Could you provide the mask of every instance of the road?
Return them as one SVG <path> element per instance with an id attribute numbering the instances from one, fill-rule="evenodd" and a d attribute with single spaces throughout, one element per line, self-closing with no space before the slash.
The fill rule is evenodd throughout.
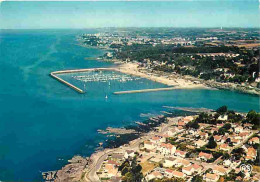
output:
<path id="1" fill-rule="evenodd" d="M 160 132 L 156 132 L 152 131 L 139 138 L 135 140 L 131 141 L 129 145 L 126 145 L 119 148 L 111 149 L 107 149 L 103 151 L 93 154 L 90 159 L 92 160 L 92 162 L 88 167 L 85 174 L 84 179 L 85 181 L 94 182 L 98 182 L 100 181 L 98 176 L 97 173 L 99 170 L 103 162 L 107 159 L 108 155 L 112 154 L 113 153 L 119 153 L 128 150 L 137 150 L 142 142 L 149 139 L 156 134 L 161 134 L 165 133 L 168 129 L 169 126 L 172 125 L 172 122 L 170 122 L 166 124 L 163 124 Z M 181 117 L 176 117 L 175 120 L 177 120 Z"/>

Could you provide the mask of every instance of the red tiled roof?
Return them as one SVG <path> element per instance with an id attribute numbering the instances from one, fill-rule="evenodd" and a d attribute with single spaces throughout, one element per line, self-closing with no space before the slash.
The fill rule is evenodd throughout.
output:
<path id="1" fill-rule="evenodd" d="M 208 159 L 209 159 L 213 158 L 212 154 L 204 153 L 205 152 L 200 152 L 199 155 L 199 157 L 204 157 Z"/>

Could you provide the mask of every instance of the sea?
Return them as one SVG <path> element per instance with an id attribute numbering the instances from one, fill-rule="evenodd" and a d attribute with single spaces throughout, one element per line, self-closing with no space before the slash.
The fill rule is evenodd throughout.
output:
<path id="1" fill-rule="evenodd" d="M 103 136 L 96 131 L 100 129 L 104 129 L 109 126 L 114 127 L 126 126 L 137 121 L 145 121 L 144 115 L 154 115 L 161 114 L 166 108 L 162 106 L 204 108 L 215 109 L 226 104 L 230 109 L 242 112 L 253 110 L 259 111 L 259 97 L 232 91 L 220 90 L 189 89 L 142 93 L 114 95 L 112 91 L 117 91 L 133 89 L 166 87 L 164 85 L 144 79 L 134 79 L 124 82 L 119 81 L 99 83 L 93 83 L 74 81 L 86 90 L 86 94 L 80 94 L 49 76 L 50 72 L 59 70 L 104 67 L 114 67 L 112 62 L 103 62 L 93 58 L 104 54 L 105 50 L 80 46 L 77 37 L 84 33 L 95 33 L 95 30 L 1 30 L 0 35 L 0 154 L 0 181 L 41 181 L 41 172 L 60 169 L 74 155 L 90 156 L 100 142 L 104 140 Z M 62 75 L 64 79 L 71 80 L 73 75 Z"/>

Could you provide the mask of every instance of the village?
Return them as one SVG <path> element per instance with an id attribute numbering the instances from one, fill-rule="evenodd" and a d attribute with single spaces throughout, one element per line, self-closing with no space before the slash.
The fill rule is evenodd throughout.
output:
<path id="1" fill-rule="evenodd" d="M 213 114 L 216 118 L 217 123 L 213 124 L 198 122 L 202 117 L 200 115 L 181 117 L 167 117 L 167 122 L 158 127 L 147 135 L 132 141 L 128 144 L 113 150 L 109 152 L 101 163 L 99 168 L 94 169 L 100 181 L 126 181 L 137 180 L 131 172 L 131 163 L 136 165 L 142 177 L 140 181 L 162 181 L 166 179 L 174 181 L 205 181 L 209 182 L 222 181 L 260 181 L 259 165 L 256 146 L 259 147 L 259 130 L 255 130 L 253 124 L 237 122 L 230 122 L 228 115 Z"/>

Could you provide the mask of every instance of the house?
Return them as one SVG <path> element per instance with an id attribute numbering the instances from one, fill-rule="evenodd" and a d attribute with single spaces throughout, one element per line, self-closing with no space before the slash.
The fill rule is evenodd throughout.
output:
<path id="1" fill-rule="evenodd" d="M 248 148 L 248 150 L 246 156 L 246 160 L 255 160 L 257 155 L 257 151 L 252 147 Z"/>
<path id="2" fill-rule="evenodd" d="M 170 157 L 169 158 L 165 158 L 165 160 L 163 164 L 164 167 L 170 167 L 174 166 L 175 162 L 173 162 L 177 159 L 176 158 Z"/>
<path id="3" fill-rule="evenodd" d="M 190 129 L 188 132 L 190 133 L 188 134 L 195 135 L 197 134 L 197 130 L 193 129 Z"/>
<path id="4" fill-rule="evenodd" d="M 204 175 L 204 180 L 207 182 L 214 182 L 218 181 L 219 177 L 220 176 L 216 174 L 206 173 L 208 174 Z"/>
<path id="5" fill-rule="evenodd" d="M 157 136 L 153 136 L 150 140 L 152 143 L 157 144 L 162 143 L 160 142 L 161 138 Z"/>
<path id="6" fill-rule="evenodd" d="M 181 127 L 185 126 L 185 123 L 183 121 L 178 121 L 178 126 L 183 126 Z"/>
<path id="7" fill-rule="evenodd" d="M 173 136 L 176 134 L 177 134 L 177 132 L 175 128 L 170 128 L 167 132 L 168 135 L 172 137 Z"/>
<path id="8" fill-rule="evenodd" d="M 223 175 L 227 174 L 227 169 L 226 169 L 223 167 L 219 166 L 215 166 L 213 169 L 213 172 L 219 175 Z"/>
<path id="9" fill-rule="evenodd" d="M 251 130 L 253 125 L 249 123 L 245 123 L 243 126 L 244 128 L 249 129 Z"/>
<path id="10" fill-rule="evenodd" d="M 181 159 L 177 158 L 174 162 L 174 166 L 177 167 L 183 166 L 186 167 L 190 165 L 190 162 L 189 161 L 185 159 Z"/>
<path id="11" fill-rule="evenodd" d="M 239 127 L 235 127 L 234 129 L 236 133 L 240 133 L 244 130 L 242 126 L 237 126 Z"/>
<path id="12" fill-rule="evenodd" d="M 158 134 L 160 135 L 156 135 L 161 138 L 160 141 L 161 143 L 165 143 L 167 138 L 170 136 L 166 134 Z"/>
<path id="13" fill-rule="evenodd" d="M 224 126 L 224 123 L 220 123 L 222 124 L 217 124 L 217 128 L 220 128 Z"/>
<path id="14" fill-rule="evenodd" d="M 192 168 L 194 169 L 194 172 L 201 173 L 201 172 L 203 168 L 203 167 L 197 164 L 192 164 Z"/>
<path id="15" fill-rule="evenodd" d="M 187 167 L 183 167 L 182 170 L 182 172 L 187 175 L 190 176 L 194 173 L 194 167 L 193 169 L 192 165 L 191 165 Z"/>
<path id="16" fill-rule="evenodd" d="M 254 137 L 250 139 L 248 143 L 251 144 L 259 144 L 259 138 L 258 137 Z"/>
<path id="17" fill-rule="evenodd" d="M 165 172 L 165 176 L 169 178 L 172 178 L 173 176 L 173 170 L 169 169 L 166 169 Z"/>
<path id="18" fill-rule="evenodd" d="M 124 157 L 124 155 L 120 153 L 113 153 L 111 156 L 111 160 L 120 161 L 122 161 Z"/>
<path id="19" fill-rule="evenodd" d="M 235 145 L 239 144 L 241 140 L 232 138 L 231 141 L 234 145 Z"/>
<path id="20" fill-rule="evenodd" d="M 175 150 L 176 152 L 176 147 L 173 145 L 169 143 L 165 144 L 167 143 L 163 143 L 157 147 L 157 149 L 161 154 L 165 155 L 169 155 L 174 154 Z"/>
<path id="21" fill-rule="evenodd" d="M 207 144 L 207 142 L 202 140 L 199 140 L 194 143 L 196 145 L 194 146 L 201 147 Z"/>
<path id="22" fill-rule="evenodd" d="M 216 135 L 215 134 L 214 139 L 216 142 L 220 142 L 222 138 L 222 136 L 220 135 Z"/>
<path id="23" fill-rule="evenodd" d="M 176 129 L 177 134 L 178 133 L 184 131 L 184 128 L 182 126 L 178 126 Z"/>
<path id="24" fill-rule="evenodd" d="M 173 171 L 172 174 L 172 176 L 178 178 L 183 178 L 181 179 L 185 178 L 185 174 L 181 172 L 177 171 Z"/>
<path id="25" fill-rule="evenodd" d="M 228 160 L 224 160 L 223 163 L 224 166 L 227 167 L 236 168 L 239 164 L 240 166 L 241 161 L 239 160 L 234 160 L 226 159 Z"/>
<path id="26" fill-rule="evenodd" d="M 153 150 L 156 146 L 150 141 L 144 141 L 144 148 L 148 149 L 149 150 Z"/>
<path id="27" fill-rule="evenodd" d="M 183 118 L 182 121 L 186 124 L 194 119 L 194 117 L 192 116 L 187 116 Z"/>
<path id="28" fill-rule="evenodd" d="M 112 177 L 110 177 L 112 178 L 107 181 L 109 182 L 121 182 L 122 181 L 121 178 L 122 177 L 114 176 Z"/>
<path id="29" fill-rule="evenodd" d="M 200 152 L 198 158 L 198 159 L 203 161 L 207 161 L 213 158 L 213 155 L 208 153 Z"/>
<path id="30" fill-rule="evenodd" d="M 227 159 L 228 160 L 224 160 L 223 163 L 224 166 L 227 167 L 231 166 L 232 162 L 231 160 Z"/>
<path id="31" fill-rule="evenodd" d="M 222 136 L 220 143 L 225 143 L 228 137 L 226 136 Z"/>
<path id="32" fill-rule="evenodd" d="M 104 172 L 106 177 L 110 178 L 117 175 L 118 171 L 118 169 L 114 166 L 116 165 L 106 164 L 105 164 L 104 168 Z"/>
<path id="33" fill-rule="evenodd" d="M 244 139 L 251 134 L 248 132 L 240 132 L 239 135 L 242 139 Z"/>
<path id="34" fill-rule="evenodd" d="M 212 134 L 216 131 L 217 133 L 218 129 L 219 128 L 214 127 L 212 129 L 211 127 L 210 133 L 212 133 Z"/>
<path id="35" fill-rule="evenodd" d="M 107 165 L 117 166 L 121 165 L 120 164 L 113 160 L 108 160 L 107 163 Z"/>
<path id="36" fill-rule="evenodd" d="M 130 156 L 132 159 L 135 155 L 135 154 L 134 150 L 126 150 L 125 154 L 124 155 L 124 156 L 127 160 Z"/>
<path id="37" fill-rule="evenodd" d="M 230 147 L 226 144 L 221 144 L 219 147 L 219 149 L 225 151 L 229 151 L 230 149 Z"/>
<path id="38" fill-rule="evenodd" d="M 206 140 L 208 137 L 208 133 L 202 132 L 200 132 L 196 135 L 198 136 L 202 137 L 200 138 Z"/>
<path id="39" fill-rule="evenodd" d="M 147 181 L 149 181 L 153 179 L 162 179 L 163 177 L 163 176 L 160 172 L 156 171 L 153 171 L 153 172 L 146 176 Z"/>
<path id="40" fill-rule="evenodd" d="M 176 150 L 174 154 L 176 156 L 180 157 L 185 158 L 187 152 L 179 150 Z"/>
<path id="41" fill-rule="evenodd" d="M 220 115 L 218 118 L 219 121 L 227 121 L 228 117 L 228 115 Z"/>

